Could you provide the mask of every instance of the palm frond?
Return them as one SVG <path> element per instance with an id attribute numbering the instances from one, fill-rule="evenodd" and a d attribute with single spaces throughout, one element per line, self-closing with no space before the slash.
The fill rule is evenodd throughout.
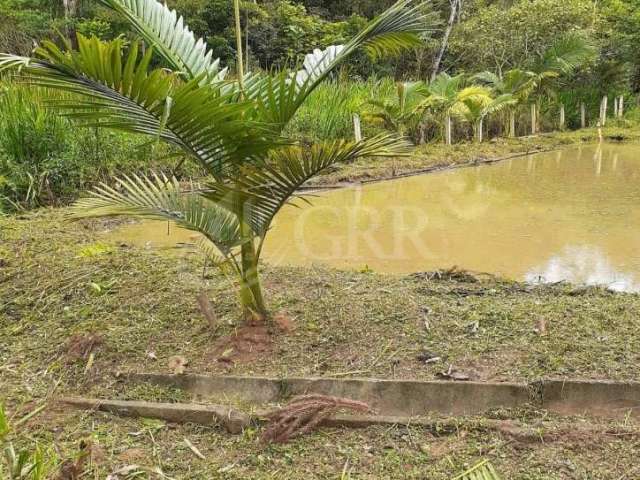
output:
<path id="1" fill-rule="evenodd" d="M 360 142 L 352 142 L 343 140 L 319 144 L 311 147 L 292 146 L 275 151 L 267 165 L 245 171 L 243 175 L 232 183 L 214 182 L 207 185 L 204 195 L 213 202 L 231 211 L 242 209 L 256 235 L 264 237 L 273 218 L 284 204 L 296 197 L 295 192 L 308 180 L 334 164 L 349 162 L 364 157 L 395 157 L 406 156 L 410 151 L 409 143 L 392 135 L 380 135 Z"/>
<path id="2" fill-rule="evenodd" d="M 557 39 L 545 52 L 537 69 L 539 71 L 550 71 L 565 75 L 571 73 L 591 59 L 595 53 L 594 47 L 581 35 L 577 33 L 571 32 Z"/>
<path id="3" fill-rule="evenodd" d="M 81 121 L 87 126 L 99 126 L 156 136 L 181 148 L 197 160 L 214 175 L 219 174 L 230 164 L 261 155 L 271 148 L 276 140 L 264 126 L 252 121 L 247 114 L 254 105 L 251 101 L 237 101 L 233 92 L 225 94 L 221 85 L 200 85 L 198 77 L 186 83 L 178 81 L 175 74 L 168 73 L 163 69 L 148 70 L 153 50 L 149 49 L 143 56 L 139 55 L 138 44 L 134 42 L 125 56 L 123 39 L 104 42 L 94 37 L 90 39 L 78 35 L 78 51 L 63 52 L 54 44 L 46 42 L 36 51 L 37 59 L 0 54 L 0 69 L 8 68 L 19 69 L 25 74 L 28 81 L 40 86 L 69 91 L 82 95 L 84 100 L 61 101 L 50 104 L 55 107 L 63 108 L 67 114 Z"/>
<path id="4" fill-rule="evenodd" d="M 170 179 L 163 175 L 155 174 L 151 176 L 127 176 L 117 179 L 118 189 L 103 183 L 92 191 L 88 197 L 79 200 L 72 206 L 71 217 L 75 219 L 120 216 L 131 216 L 148 219 L 172 221 L 179 226 L 188 230 L 200 233 L 215 245 L 226 258 L 230 254 L 231 249 L 243 243 L 238 220 L 235 215 L 209 201 L 200 194 L 183 192 L 176 178 Z"/>
<path id="5" fill-rule="evenodd" d="M 488 460 L 484 460 L 465 472 L 453 478 L 452 480 L 500 480 L 500 478 L 493 467 Z"/>
<path id="6" fill-rule="evenodd" d="M 357 35 L 345 45 L 335 45 L 322 50 L 318 49 L 306 56 L 301 70 L 293 74 L 282 74 L 274 79 L 259 75 L 251 76 L 245 80 L 247 96 L 258 100 L 262 106 L 260 118 L 282 130 L 305 100 L 327 76 L 359 49 L 365 49 L 370 53 L 378 56 L 386 53 L 393 54 L 421 43 L 424 36 L 433 30 L 437 22 L 431 11 L 425 11 L 425 2 L 413 0 L 400 0 L 395 5 L 373 20 Z"/>
<path id="7" fill-rule="evenodd" d="M 97 0 L 103 5 L 123 15 L 140 35 L 176 70 L 185 73 L 188 79 L 198 78 L 206 82 L 217 82 L 225 78 L 226 70 L 221 68 L 219 59 L 213 59 L 213 54 L 202 38 L 196 39 L 194 34 L 185 23 L 184 19 L 166 5 L 156 0 Z"/>

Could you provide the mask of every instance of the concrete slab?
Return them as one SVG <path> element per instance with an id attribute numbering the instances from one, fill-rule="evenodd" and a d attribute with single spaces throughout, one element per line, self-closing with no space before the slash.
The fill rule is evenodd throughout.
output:
<path id="1" fill-rule="evenodd" d="M 559 379 L 545 379 L 540 382 L 541 402 L 542 408 L 561 414 L 568 415 L 584 414 L 614 418 L 622 418 L 628 416 L 640 418 L 640 382 L 624 382 L 589 380 L 582 381 Z"/>
<path id="2" fill-rule="evenodd" d="M 367 379 L 296 378 L 284 379 L 261 377 L 245 377 L 186 375 L 132 374 L 128 377 L 135 381 L 149 382 L 158 385 L 181 388 L 193 394 L 218 400 L 234 400 L 256 404 L 281 403 L 293 396 L 311 393 L 343 397 L 366 402 L 380 415 L 412 417 L 435 413 L 451 415 L 468 415 L 482 413 L 494 408 L 511 408 L 524 405 L 531 402 L 529 387 L 525 384 L 511 383 L 492 383 Z"/>

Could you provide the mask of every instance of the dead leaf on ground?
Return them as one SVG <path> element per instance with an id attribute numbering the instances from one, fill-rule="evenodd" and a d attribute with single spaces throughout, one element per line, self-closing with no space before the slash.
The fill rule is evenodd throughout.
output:
<path id="1" fill-rule="evenodd" d="M 294 327 L 294 322 L 288 314 L 281 312 L 274 316 L 273 321 L 281 331 L 287 333 L 292 331 Z"/>
<path id="2" fill-rule="evenodd" d="M 86 461 L 92 454 L 92 448 L 93 446 L 90 442 L 80 441 L 80 451 L 76 459 L 66 459 L 60 466 L 56 480 L 79 480 L 84 472 Z"/>
<path id="3" fill-rule="evenodd" d="M 546 319 L 542 317 L 539 317 L 537 321 L 537 325 L 536 330 L 539 336 L 546 336 L 547 334 L 547 326 Z"/>
<path id="4" fill-rule="evenodd" d="M 144 449 L 140 448 L 131 448 L 121 452 L 118 456 L 118 458 L 121 462 L 129 464 L 144 461 L 148 456 Z"/>
<path id="5" fill-rule="evenodd" d="M 87 360 L 89 357 L 96 349 L 104 344 L 104 338 L 99 334 L 91 332 L 80 334 L 75 334 L 68 339 L 65 349 L 67 357 L 74 360 L 82 359 Z"/>
<path id="6" fill-rule="evenodd" d="M 467 381 L 471 380 L 471 375 L 467 373 L 460 371 L 456 369 L 451 365 L 450 365 L 447 371 L 440 372 L 435 375 L 442 379 L 457 381 Z"/>
<path id="7" fill-rule="evenodd" d="M 173 373 L 177 375 L 186 373 L 185 372 L 189 362 L 186 358 L 182 356 L 177 355 L 173 356 L 169 359 L 168 366 L 173 372 Z"/>

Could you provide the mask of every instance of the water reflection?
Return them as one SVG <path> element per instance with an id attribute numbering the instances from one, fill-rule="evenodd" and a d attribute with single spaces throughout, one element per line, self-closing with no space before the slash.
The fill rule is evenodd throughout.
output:
<path id="1" fill-rule="evenodd" d="M 607 286 L 610 290 L 619 291 L 640 291 L 640 287 L 634 274 L 625 273 L 611 263 L 610 259 L 599 249 L 587 246 L 566 246 L 562 252 L 552 257 L 543 265 L 532 268 L 525 276 L 526 280 L 533 283 L 551 283 L 565 281 L 578 284 Z"/>

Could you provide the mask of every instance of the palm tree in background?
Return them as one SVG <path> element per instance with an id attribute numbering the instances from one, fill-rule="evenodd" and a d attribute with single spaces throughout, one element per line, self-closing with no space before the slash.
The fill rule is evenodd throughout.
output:
<path id="1" fill-rule="evenodd" d="M 385 129 L 395 132 L 400 135 L 407 135 L 412 138 L 415 144 L 424 143 L 422 123 L 424 112 L 421 106 L 423 100 L 424 82 L 398 82 L 396 86 L 396 94 L 395 98 L 379 100 L 377 99 L 371 99 L 365 103 L 375 108 L 365 113 L 367 119 L 381 122 Z"/>
<path id="2" fill-rule="evenodd" d="M 424 91 L 425 99 L 422 104 L 423 108 L 431 110 L 435 116 L 441 118 L 444 141 L 446 145 L 452 145 L 452 118 L 461 112 L 465 107 L 465 102 L 474 97 L 483 97 L 486 93 L 486 88 L 479 86 L 474 86 L 464 87 L 465 82 L 465 78 L 462 74 L 452 77 L 446 73 L 441 73 L 436 76 L 434 80 L 427 85 Z"/>
<path id="3" fill-rule="evenodd" d="M 508 118 L 507 123 L 508 136 L 512 138 L 516 136 L 516 115 L 518 106 L 524 104 L 534 90 L 536 85 L 536 76 L 533 72 L 517 69 L 508 70 L 502 78 L 493 72 L 482 72 L 474 76 L 474 79 L 482 84 L 489 86 L 497 97 L 505 95 L 509 95 L 513 102 L 505 106 Z"/>
<path id="4" fill-rule="evenodd" d="M 511 94 L 503 94 L 496 97 L 492 97 L 492 92 L 487 87 L 483 94 L 480 90 L 476 90 L 474 95 L 466 96 L 462 103 L 463 107 L 458 113 L 472 125 L 474 133 L 474 140 L 480 144 L 483 140 L 484 119 L 489 115 L 500 111 L 515 104 L 517 101 Z"/>
<path id="5" fill-rule="evenodd" d="M 0 53 L 0 70 L 9 69 L 20 72 L 19 78 L 34 85 L 72 92 L 78 96 L 53 105 L 85 126 L 109 128 L 147 135 L 177 147 L 206 170 L 208 177 L 199 191 L 184 191 L 176 179 L 159 174 L 141 175 L 117 179 L 117 188 L 102 184 L 74 206 L 73 215 L 77 218 L 87 217 L 126 216 L 168 220 L 202 235 L 206 251 L 217 264 L 233 270 L 237 275 L 241 304 L 246 316 L 263 318 L 267 313 L 258 271 L 261 251 L 272 220 L 282 207 L 296 197 L 296 193 L 305 182 L 334 164 L 371 156 L 402 156 L 408 151 L 406 142 L 394 135 L 381 135 L 357 142 L 337 140 L 304 147 L 283 136 L 285 128 L 306 99 L 326 77 L 355 52 L 364 49 L 374 57 L 398 52 L 421 44 L 421 38 L 434 27 L 421 2 L 402 0 L 373 20 L 348 43 L 313 52 L 306 56 L 302 69 L 294 72 L 243 74 L 240 67 L 238 79 L 226 79 L 226 72 L 201 38 L 197 39 L 178 14 L 156 0 L 98 0 L 105 6 L 125 17 L 145 42 L 126 42 L 120 38 L 106 42 L 77 35 L 77 51 L 68 44 L 62 49 L 47 41 L 35 50 L 33 58 Z M 154 55 L 159 56 L 167 68 L 151 68 Z"/>

